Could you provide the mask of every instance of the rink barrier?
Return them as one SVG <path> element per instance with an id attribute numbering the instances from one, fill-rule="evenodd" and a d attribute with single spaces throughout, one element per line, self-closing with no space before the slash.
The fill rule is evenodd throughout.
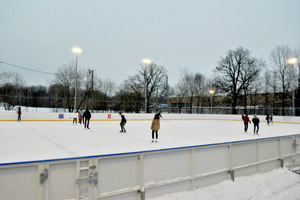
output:
<path id="1" fill-rule="evenodd" d="M 1 198 L 8 200 L 30 199 L 45 200 L 72 200 L 86 199 L 96 200 L 100 199 L 111 200 L 134 200 L 139 199 L 143 200 L 169 193 L 196 189 L 230 179 L 234 181 L 237 177 L 266 172 L 281 167 L 292 166 L 300 162 L 300 134 L 280 136 L 210 144 L 171 148 L 143 151 L 69 158 L 64 158 L 0 164 L 0 190 Z"/>
<path id="2" fill-rule="evenodd" d="M 192 118 L 190 119 L 161 119 L 159 120 L 170 121 L 183 121 L 187 120 L 188 121 L 192 120 L 199 121 L 238 121 L 242 122 L 242 120 L 234 119 L 209 119 L 211 118 L 203 119 L 198 119 Z M 36 120 L 23 120 L 20 122 L 73 122 L 73 120 L 69 119 L 68 120 L 64 119 L 60 119 L 54 120 L 52 119 L 38 120 L 34 119 Z M 120 119 L 91 119 L 90 121 L 98 122 L 113 121 L 120 121 Z M 273 123 L 290 124 L 300 124 L 300 122 L 295 122 L 277 121 L 273 121 Z M 153 119 L 127 119 L 127 121 L 150 121 Z M 16 120 L 1 120 L 0 118 L 0 122 L 16 122 Z M 261 123 L 265 123 L 268 121 L 263 121 L 262 119 Z"/>

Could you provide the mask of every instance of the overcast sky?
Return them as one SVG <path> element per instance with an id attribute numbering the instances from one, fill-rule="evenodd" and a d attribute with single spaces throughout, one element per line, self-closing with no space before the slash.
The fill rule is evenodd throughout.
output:
<path id="1" fill-rule="evenodd" d="M 292 48 L 300 48 L 300 0 L 47 0 L 0 0 L 0 61 L 49 72 L 56 72 L 61 65 L 70 63 L 76 59 L 71 50 L 73 46 L 80 46 L 83 52 L 79 56 L 79 68 L 94 69 L 97 75 L 103 79 L 110 79 L 120 84 L 130 75 L 134 75 L 143 57 L 149 58 L 156 64 L 165 66 L 168 71 L 170 84 L 175 85 L 180 77 L 180 68 L 186 68 L 192 72 L 200 72 L 208 77 L 212 76 L 218 60 L 230 49 L 235 49 L 240 46 L 248 48 L 254 56 L 268 61 L 272 49 L 279 45 L 288 45 Z M 26 81 L 27 85 L 36 84 L 46 84 L 52 76 L 16 69 L 0 63 L 0 71 L 18 71 Z"/>

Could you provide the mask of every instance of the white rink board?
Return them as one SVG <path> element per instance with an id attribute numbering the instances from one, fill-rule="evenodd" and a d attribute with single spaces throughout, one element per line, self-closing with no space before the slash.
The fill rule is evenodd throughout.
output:
<path id="1" fill-rule="evenodd" d="M 223 180 L 233 178 L 236 176 L 245 176 L 257 173 L 267 172 L 280 167 L 282 161 L 289 157 L 290 162 L 283 163 L 285 166 L 300 162 L 300 158 L 294 145 L 293 145 L 291 154 L 283 156 L 280 149 L 275 154 L 265 149 L 274 146 L 282 146 L 281 141 L 290 139 L 294 141 L 299 141 L 300 135 L 292 135 L 263 139 L 259 139 L 244 141 L 176 148 L 146 151 L 72 159 L 54 160 L 50 161 L 32 162 L 20 164 L 0 165 L 0 192 L 3 198 L 11 200 L 26 198 L 41 200 L 72 199 L 125 199 L 132 200 L 156 197 L 167 193 L 190 190 L 217 183 Z M 251 155 L 246 159 L 245 155 Z M 254 153 L 248 154 L 249 150 Z"/>

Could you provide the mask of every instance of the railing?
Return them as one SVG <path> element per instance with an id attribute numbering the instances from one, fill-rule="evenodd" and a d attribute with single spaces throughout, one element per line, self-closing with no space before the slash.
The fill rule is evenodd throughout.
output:
<path id="1" fill-rule="evenodd" d="M 0 191 L 1 199 L 10 200 L 67 200 L 76 199 L 95 200 L 99 199 L 112 200 L 128 200 L 145 199 L 169 193 L 188 190 L 192 190 L 228 179 L 235 181 L 235 177 L 270 171 L 277 168 L 289 165 L 297 165 L 300 161 L 300 134 L 295 135 L 213 144 L 147 151 L 85 157 L 15 163 L 0 163 Z"/>
<path id="2" fill-rule="evenodd" d="M 280 107 L 266 107 L 268 108 L 260 107 L 255 107 L 245 109 L 241 107 L 235 108 L 236 114 L 242 114 L 247 112 L 249 114 L 266 115 L 267 113 L 275 115 L 286 116 L 300 116 L 300 107 L 295 108 L 289 107 L 282 108 Z M 185 113 L 194 114 L 233 114 L 233 108 L 229 107 L 193 107 L 192 109 L 188 107 L 184 107 L 180 108 L 176 107 L 172 107 L 170 108 L 166 108 L 158 109 L 166 113 L 178 113 L 187 114 Z M 157 109 L 154 108 L 150 111 L 155 112 Z"/>

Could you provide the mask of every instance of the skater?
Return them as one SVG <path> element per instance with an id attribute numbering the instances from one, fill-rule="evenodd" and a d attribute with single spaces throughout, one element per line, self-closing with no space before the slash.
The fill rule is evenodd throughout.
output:
<path id="1" fill-rule="evenodd" d="M 248 128 L 248 123 L 252 123 L 251 122 L 249 119 L 248 114 L 245 114 L 243 121 L 244 121 L 244 128 L 245 134 L 247 132 Z"/>
<path id="2" fill-rule="evenodd" d="M 155 114 L 154 118 L 153 118 L 151 126 L 152 132 L 152 142 L 155 142 L 153 141 L 157 142 L 158 140 L 158 131 L 160 128 L 160 112 L 156 114 Z"/>
<path id="3" fill-rule="evenodd" d="M 85 112 L 83 114 L 84 124 L 84 128 L 90 129 L 89 128 L 89 124 L 91 116 L 91 115 L 90 111 L 86 108 Z"/>
<path id="4" fill-rule="evenodd" d="M 254 127 L 254 136 L 255 134 L 260 135 L 258 133 L 259 129 L 259 125 L 260 121 L 258 117 L 254 114 L 254 116 L 252 120 Z"/>
<path id="5" fill-rule="evenodd" d="M 271 113 L 269 117 L 271 125 L 273 125 L 273 113 L 272 115 Z"/>
<path id="6" fill-rule="evenodd" d="M 83 116 L 83 112 L 84 113 L 82 109 L 80 109 L 80 115 L 81 123 L 84 124 Z"/>
<path id="7" fill-rule="evenodd" d="M 81 124 L 82 119 L 79 111 L 78 112 L 78 122 Z"/>
<path id="8" fill-rule="evenodd" d="M 17 110 L 18 117 L 17 121 L 21 121 L 21 113 L 22 115 L 21 107 L 18 107 L 18 112 Z"/>
<path id="9" fill-rule="evenodd" d="M 119 112 L 119 114 L 121 117 L 121 122 L 120 123 L 121 129 L 120 134 L 122 132 L 126 133 L 125 126 L 125 125 L 127 121 L 125 117 L 122 113 L 123 112 Z"/>
<path id="10" fill-rule="evenodd" d="M 75 112 L 74 114 L 73 121 L 73 125 L 76 124 L 77 126 L 78 119 L 77 121 L 78 115 L 79 114 Z"/>
<path id="11" fill-rule="evenodd" d="M 266 116 L 267 123 L 269 126 L 270 122 L 270 117 L 269 112 Z"/>

